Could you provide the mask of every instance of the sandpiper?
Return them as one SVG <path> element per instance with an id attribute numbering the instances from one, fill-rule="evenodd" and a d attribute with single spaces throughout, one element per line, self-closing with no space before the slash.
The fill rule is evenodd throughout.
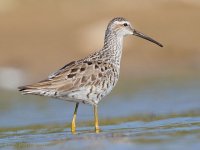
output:
<path id="1" fill-rule="evenodd" d="M 120 70 L 120 64 L 122 52 L 123 44 L 123 38 L 128 35 L 134 35 L 142 38 L 152 42 L 163 48 L 162 44 L 161 44 L 150 37 L 138 31 L 132 26 L 128 20 L 122 17 L 118 17 L 111 20 L 108 25 L 105 34 L 104 43 L 103 48 L 96 52 L 82 59 L 75 61 L 73 61 L 67 64 L 54 73 L 48 76 L 48 78 L 39 82 L 32 84 L 24 86 L 19 87 L 19 91 L 22 91 L 23 94 L 32 94 L 52 97 L 69 101 L 76 103 L 73 118 L 71 124 L 71 129 L 72 133 L 76 133 L 76 117 L 79 103 L 90 104 L 94 107 L 94 118 L 95 130 L 97 134 L 100 130 L 98 120 L 98 114 L 97 107 L 102 98 L 109 94 L 116 84 L 118 82 Z"/>

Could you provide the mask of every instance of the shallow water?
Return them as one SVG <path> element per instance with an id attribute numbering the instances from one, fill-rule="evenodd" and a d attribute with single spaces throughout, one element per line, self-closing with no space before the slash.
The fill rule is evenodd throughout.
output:
<path id="1" fill-rule="evenodd" d="M 117 89 L 113 91 L 112 95 L 103 100 L 99 106 L 99 112 L 101 131 L 98 135 L 93 132 L 93 118 L 92 107 L 87 105 L 80 105 L 77 118 L 77 133 L 74 135 L 70 133 L 70 122 L 72 117 L 74 104 L 67 102 L 51 99 L 35 96 L 23 96 L 15 92 L 1 91 L 0 108 L 0 149 L 12 150 L 13 149 L 45 149 L 49 150 L 60 149 L 103 149 L 151 149 L 198 149 L 200 145 L 200 80 L 197 78 L 192 78 L 176 79 L 167 78 L 163 79 L 157 79 L 134 81 L 130 83 L 122 82 L 118 85 Z"/>

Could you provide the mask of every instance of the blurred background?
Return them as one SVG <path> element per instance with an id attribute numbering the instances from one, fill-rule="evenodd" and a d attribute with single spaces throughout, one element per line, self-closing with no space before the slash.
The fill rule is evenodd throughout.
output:
<path id="1" fill-rule="evenodd" d="M 143 39 L 129 36 L 125 38 L 121 66 L 121 76 L 119 83 L 110 96 L 106 98 L 100 105 L 100 116 L 104 125 L 113 123 L 112 117 L 118 119 L 113 122 L 124 122 L 124 118 L 128 119 L 145 121 L 146 118 L 137 117 L 143 115 L 155 119 L 154 117 L 166 115 L 164 118 L 169 118 L 172 116 L 199 116 L 200 102 L 200 97 L 199 93 L 200 87 L 200 29 L 200 0 L 153 0 L 149 1 L 145 0 L 93 0 L 76 1 L 70 0 L 0 0 L 0 127 L 3 132 L 15 128 L 28 127 L 40 124 L 55 123 L 70 124 L 73 111 L 74 104 L 70 103 L 37 96 L 23 96 L 17 91 L 17 87 L 21 85 L 28 84 L 44 79 L 51 73 L 63 66 L 70 61 L 79 59 L 101 48 L 103 43 L 105 29 L 109 21 L 113 18 L 119 16 L 127 18 L 136 29 L 152 37 L 164 45 L 163 49 Z M 81 105 L 78 119 L 84 121 L 93 120 L 92 108 L 89 106 Z M 116 110 L 110 110 L 113 106 L 121 111 L 116 113 Z"/>
<path id="2" fill-rule="evenodd" d="M 2 88 L 9 87 L 3 82 L 10 82 L 10 88 L 16 89 L 16 86 L 45 78 L 50 73 L 61 67 L 68 62 L 84 57 L 102 47 L 104 36 L 104 32 L 108 23 L 113 17 L 122 16 L 128 19 L 136 29 L 154 38 L 163 44 L 164 48 L 158 47 L 151 43 L 135 37 L 127 37 L 125 40 L 122 61 L 121 78 L 159 76 L 164 76 L 173 75 L 182 76 L 190 74 L 198 74 L 200 67 L 200 47 L 199 43 L 200 35 L 199 29 L 200 23 L 199 19 L 200 11 L 200 2 L 197 0 L 186 1 L 188 0 L 177 0 L 173 1 L 163 0 L 155 0 L 151 1 L 139 0 L 129 1 L 131 0 L 117 1 L 91 1 L 87 0 L 81 2 L 61 0 L 45 0 L 41 1 L 31 0 L 0 0 L 0 48 L 1 52 L 0 59 L 0 67 L 1 77 L 0 84 Z M 8 74 L 12 74 L 11 79 Z M 13 76 L 14 71 L 17 75 Z"/>

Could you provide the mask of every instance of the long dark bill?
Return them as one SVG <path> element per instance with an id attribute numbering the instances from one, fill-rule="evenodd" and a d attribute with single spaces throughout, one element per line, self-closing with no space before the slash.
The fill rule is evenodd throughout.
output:
<path id="1" fill-rule="evenodd" d="M 136 30 L 134 30 L 133 33 L 133 35 L 137 36 L 152 42 L 160 46 L 161 47 L 162 47 L 164 46 L 150 37 Z"/>

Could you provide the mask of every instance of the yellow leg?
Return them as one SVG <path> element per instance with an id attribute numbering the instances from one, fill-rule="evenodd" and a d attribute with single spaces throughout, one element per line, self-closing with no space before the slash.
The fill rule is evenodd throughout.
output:
<path id="1" fill-rule="evenodd" d="M 71 124 L 71 131 L 74 135 L 76 132 L 76 117 L 79 103 L 76 103 L 75 110 L 74 111 L 73 118 Z"/>
<path id="2" fill-rule="evenodd" d="M 97 105 L 94 105 L 94 118 L 95 128 L 95 132 L 98 133 L 99 133 L 100 130 L 98 120 L 98 114 Z"/>

